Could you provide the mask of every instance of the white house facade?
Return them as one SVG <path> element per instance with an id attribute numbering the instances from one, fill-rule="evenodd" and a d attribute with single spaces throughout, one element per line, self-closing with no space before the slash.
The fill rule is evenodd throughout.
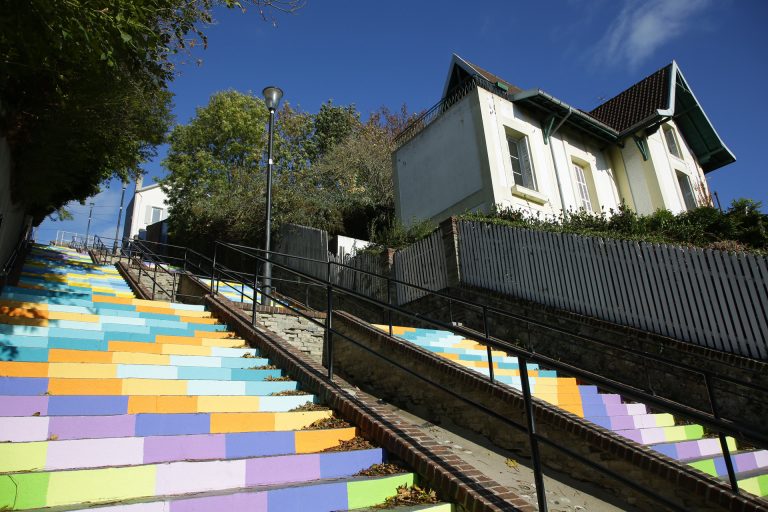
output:
<path id="1" fill-rule="evenodd" d="M 497 205 L 549 216 L 582 209 L 597 213 L 614 209 L 624 203 L 642 215 L 664 208 L 676 213 L 710 202 L 705 174 L 736 160 L 720 139 L 674 61 L 588 113 L 578 109 L 538 89 L 522 90 L 454 54 L 441 101 L 398 135 L 398 149 L 393 153 L 396 214 L 406 225 L 425 218 L 438 222 L 454 214 L 472 210 L 487 210 Z"/>
<path id="2" fill-rule="evenodd" d="M 141 178 L 139 178 L 136 183 L 134 194 L 126 209 L 126 217 L 123 238 L 136 238 L 145 239 L 147 226 L 165 220 L 168 216 L 167 196 L 158 183 L 156 183 L 143 187 Z"/>

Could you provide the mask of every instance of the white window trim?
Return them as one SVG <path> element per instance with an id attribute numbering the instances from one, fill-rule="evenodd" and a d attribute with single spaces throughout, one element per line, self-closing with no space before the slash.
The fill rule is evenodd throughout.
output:
<path id="1" fill-rule="evenodd" d="M 674 176 L 682 206 L 684 207 L 685 211 L 689 211 L 700 206 L 693 183 L 692 177 L 689 173 L 677 168 L 673 168 Z M 680 184 L 680 178 L 681 176 L 685 178 L 690 189 L 692 202 L 693 202 L 693 207 L 689 207 L 686 203 L 685 198 L 685 194 Z"/>
<path id="2" fill-rule="evenodd" d="M 592 213 L 595 213 L 595 207 L 593 203 L 593 198 L 591 197 L 589 179 L 593 177 L 591 173 L 591 169 L 575 161 L 571 161 L 571 168 L 574 176 L 575 188 L 579 208 Z"/>
<path id="3" fill-rule="evenodd" d="M 533 198 L 535 197 L 538 199 L 531 199 L 542 204 L 547 202 L 547 198 L 538 192 L 539 184 L 536 173 L 536 169 L 533 162 L 534 157 L 531 146 L 529 136 L 506 125 L 504 128 L 506 147 L 506 162 L 505 167 L 509 165 L 509 173 L 510 181 L 513 183 L 512 190 L 513 195 L 524 196 L 529 195 Z M 511 154 L 509 148 L 509 143 L 510 139 L 518 142 L 518 147 L 522 146 L 527 154 L 527 164 L 530 171 L 531 179 L 535 188 L 526 187 L 515 180 L 515 175 L 511 160 Z M 518 157 L 521 162 L 523 161 Z"/>
<path id="4" fill-rule="evenodd" d="M 511 189 L 513 196 L 519 197 L 532 202 L 543 205 L 548 202 L 548 198 L 543 194 L 537 191 L 515 184 Z"/>
<path id="5" fill-rule="evenodd" d="M 681 144 L 675 127 L 667 124 L 662 127 L 661 133 L 664 145 L 668 155 L 674 158 L 679 161 L 684 161 L 684 157 Z M 667 133 L 671 133 L 673 139 L 679 155 L 675 155 L 671 150 L 667 138 Z"/>

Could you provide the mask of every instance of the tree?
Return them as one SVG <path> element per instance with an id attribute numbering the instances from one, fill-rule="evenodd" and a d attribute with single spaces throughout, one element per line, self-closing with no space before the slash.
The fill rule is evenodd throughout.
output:
<path id="1" fill-rule="evenodd" d="M 83 199 L 96 190 L 99 183 L 113 176 L 125 179 L 139 172 L 139 164 L 153 153 L 153 147 L 161 141 L 170 123 L 170 94 L 166 87 L 174 74 L 174 56 L 197 44 L 206 45 L 203 27 L 212 21 L 211 10 L 215 5 L 242 6 L 234 0 L 73 0 L 51 2 L 47 0 L 0 0 L 0 135 L 9 142 L 14 163 L 13 197 L 16 202 L 22 202 L 37 222 L 72 199 Z M 271 10 L 292 11 L 302 5 L 303 0 L 255 0 L 249 3 L 260 9 L 266 18 Z"/>
<path id="2" fill-rule="evenodd" d="M 397 115 L 381 108 L 363 124 L 354 106 L 335 106 L 327 101 L 314 116 L 286 103 L 278 111 L 275 131 L 272 211 L 273 229 L 287 222 L 307 225 L 337 233 L 367 238 L 371 229 L 385 231 L 390 227 L 394 212 L 391 159 L 393 134 L 409 117 L 404 109 Z M 177 126 L 170 135 L 170 146 L 167 159 L 163 163 L 170 173 L 162 183 L 170 204 L 170 233 L 179 244 L 194 245 L 218 238 L 260 247 L 264 231 L 266 126 L 268 114 L 261 98 L 233 91 L 214 94 L 208 105 L 199 109 L 189 124 Z"/>
<path id="3" fill-rule="evenodd" d="M 161 183 L 167 194 L 171 213 L 169 221 L 171 232 L 182 240 L 193 241 L 201 237 L 244 240 L 255 238 L 258 211 L 263 211 L 264 180 L 259 172 L 266 141 L 265 126 L 268 112 L 262 100 L 252 95 L 229 91 L 213 94 L 207 106 L 197 109 L 194 118 L 186 125 L 177 125 L 170 134 L 168 156 L 163 163 L 170 173 Z"/>

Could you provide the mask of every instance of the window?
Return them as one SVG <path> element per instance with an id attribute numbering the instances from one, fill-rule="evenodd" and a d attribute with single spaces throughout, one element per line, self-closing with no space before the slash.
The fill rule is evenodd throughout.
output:
<path id="1" fill-rule="evenodd" d="M 537 187 L 530 159 L 530 154 L 526 137 L 517 138 L 509 137 L 507 138 L 513 174 L 514 184 L 536 191 Z"/>
<path id="2" fill-rule="evenodd" d="M 580 207 L 589 212 L 594 212 L 590 195 L 590 189 L 585 172 L 585 169 L 581 166 L 573 162 L 573 169 L 575 177 L 577 193 L 577 197 L 580 202 Z"/>
<path id="3" fill-rule="evenodd" d="M 680 148 L 675 132 L 673 128 L 665 125 L 663 128 L 664 135 L 669 153 L 678 158 L 682 158 L 682 154 Z"/>
<path id="4" fill-rule="evenodd" d="M 693 190 L 689 178 L 686 174 L 676 170 L 677 179 L 683 198 L 686 210 L 690 210 L 696 208 L 697 206 Z"/>
<path id="5" fill-rule="evenodd" d="M 152 207 L 151 220 L 150 224 L 153 224 L 160 221 L 162 216 L 163 210 L 162 208 Z"/>

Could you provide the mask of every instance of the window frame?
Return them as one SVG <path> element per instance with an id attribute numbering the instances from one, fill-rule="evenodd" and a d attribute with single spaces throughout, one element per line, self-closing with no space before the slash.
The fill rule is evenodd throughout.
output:
<path id="1" fill-rule="evenodd" d="M 593 181 L 590 169 L 575 161 L 571 161 L 571 167 L 575 178 L 576 188 L 578 193 L 577 197 L 580 201 L 579 207 L 585 211 L 594 213 L 595 212 L 592 189 L 594 188 L 594 184 L 590 188 L 590 180 Z"/>
<path id="2" fill-rule="evenodd" d="M 674 169 L 679 190 L 683 201 L 683 205 L 687 212 L 698 207 L 698 203 L 694 189 L 689 175 L 678 169 Z M 683 183 L 685 184 L 688 190 L 688 196 L 684 190 Z"/>
<path id="3" fill-rule="evenodd" d="M 683 159 L 683 154 L 681 148 L 680 142 L 676 132 L 675 128 L 667 124 L 663 126 L 662 130 L 665 143 L 668 153 L 672 156 L 681 160 Z"/>
<path id="4" fill-rule="evenodd" d="M 149 224 L 154 224 L 163 220 L 162 216 L 163 218 L 164 209 L 159 207 L 151 206 L 150 215 L 150 220 Z M 157 213 L 157 220 L 153 220 L 155 219 L 155 213 Z"/>
<path id="5" fill-rule="evenodd" d="M 506 137 L 509 160 L 512 171 L 512 181 L 515 187 L 521 187 L 531 191 L 538 192 L 538 184 L 535 171 L 533 164 L 529 141 L 527 136 L 523 134 L 516 134 L 507 132 Z M 512 150 L 513 144 L 516 149 L 516 155 L 512 155 Z M 515 160 L 517 163 L 518 170 L 515 169 Z M 525 158 L 520 158 L 523 151 Z M 518 181 L 517 175 L 521 176 Z M 526 170 L 528 179 L 526 181 Z"/>

